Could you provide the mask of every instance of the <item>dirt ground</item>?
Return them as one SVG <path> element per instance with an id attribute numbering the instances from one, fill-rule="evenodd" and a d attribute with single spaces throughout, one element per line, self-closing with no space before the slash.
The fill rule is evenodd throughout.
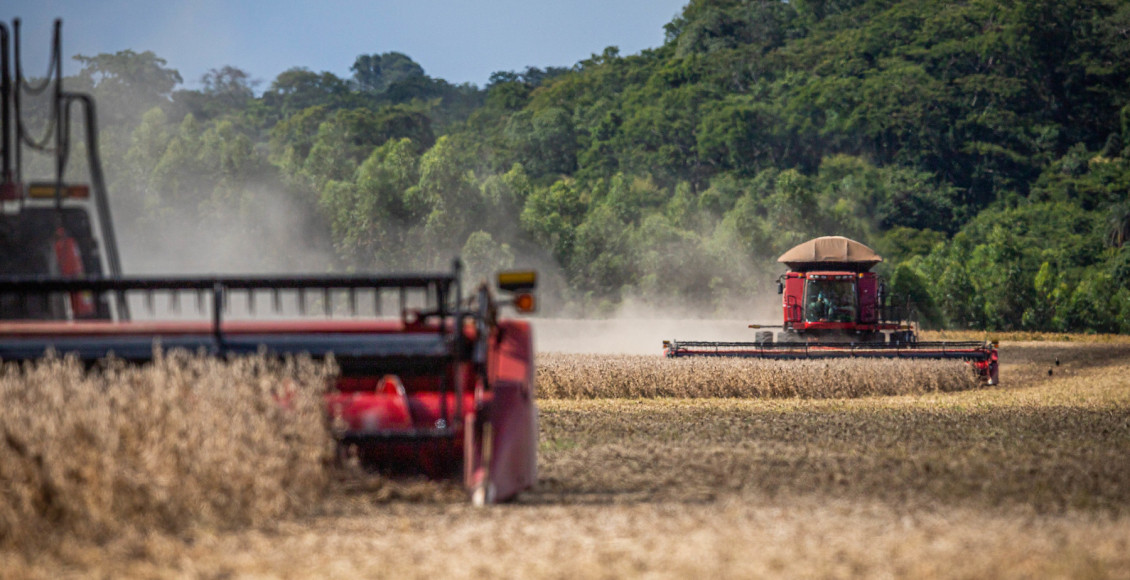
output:
<path id="1" fill-rule="evenodd" d="M 450 577 L 455 578 L 913 577 L 974 578 L 1001 577 L 1130 578 L 1130 383 L 1130 344 L 1043 341 L 1002 343 L 1001 386 L 950 393 L 845 399 L 602 399 L 541 401 L 540 481 L 536 488 L 511 504 L 478 510 L 466 504 L 458 490 L 436 484 L 347 479 L 337 482 L 315 516 L 236 532 L 197 530 L 180 537 L 140 534 L 97 546 L 62 541 L 54 554 L 30 556 L 0 553 L 0 577 L 318 578 Z"/>

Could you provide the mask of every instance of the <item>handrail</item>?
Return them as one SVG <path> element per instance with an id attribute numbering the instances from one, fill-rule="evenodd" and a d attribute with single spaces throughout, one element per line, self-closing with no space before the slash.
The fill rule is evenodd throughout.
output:
<path id="1" fill-rule="evenodd" d="M 25 144 L 34 149 L 49 152 L 52 133 L 58 134 L 61 129 L 58 125 L 61 102 L 62 59 L 61 54 L 61 19 L 55 19 L 49 69 L 40 86 L 36 87 L 27 83 L 23 73 L 21 54 L 20 19 L 14 19 L 13 24 L 15 70 L 16 78 L 13 88 L 14 105 L 17 137 L 16 156 L 16 166 L 19 167 L 22 155 L 21 144 Z M 21 112 L 21 95 L 24 91 L 33 96 L 40 94 L 52 85 L 52 74 L 54 74 L 55 97 L 52 101 L 52 114 L 42 139 L 36 139 L 28 133 L 23 123 Z"/>
<path id="2" fill-rule="evenodd" d="M 71 102 L 78 102 L 83 108 L 86 131 L 86 149 L 91 180 L 101 233 L 110 276 L 117 277 L 122 275 L 121 261 L 101 163 L 98 139 L 96 107 L 93 98 L 88 94 L 66 92 L 61 94 L 64 100 L 63 107 L 67 122 L 66 134 L 69 135 L 69 111 Z M 63 182 L 62 167 L 57 172 L 57 191 Z M 69 142 L 64 150 L 69 152 Z M 123 310 L 125 305 L 119 305 Z M 129 318 L 127 313 L 123 318 Z M 62 162 L 65 166 L 65 157 Z"/>
<path id="3" fill-rule="evenodd" d="M 75 278 L 63 278 L 40 275 L 26 276 L 0 276 L 0 292 L 25 293 L 90 291 L 95 292 L 141 291 L 209 290 L 216 281 L 228 289 L 249 290 L 347 289 L 378 288 L 424 288 L 436 283 L 451 287 L 455 282 L 455 275 L 446 273 L 406 273 L 382 275 L 327 275 L 315 274 L 247 276 L 137 276 L 113 277 L 91 276 Z"/>
<path id="4" fill-rule="evenodd" d="M 457 261 L 450 273 L 414 273 L 379 275 L 299 275 L 277 276 L 217 276 L 117 277 L 88 276 L 77 278 L 63 278 L 47 276 L 0 276 L 0 295 L 39 296 L 61 293 L 87 292 L 114 295 L 121 304 L 125 302 L 127 293 L 140 292 L 146 294 L 146 302 L 153 311 L 153 293 L 170 292 L 170 305 L 178 304 L 181 291 L 196 293 L 198 310 L 204 311 L 204 295 L 213 294 L 212 315 L 215 326 L 219 327 L 228 296 L 233 292 L 248 292 L 249 310 L 254 310 L 255 291 L 272 291 L 275 311 L 281 311 L 281 291 L 297 292 L 299 313 L 306 315 L 306 292 L 322 290 L 328 315 L 332 305 L 332 290 L 347 290 L 352 313 L 356 314 L 357 290 L 370 290 L 374 292 L 375 309 L 379 315 L 380 289 L 400 289 L 401 313 L 406 315 L 407 289 L 434 289 L 435 310 L 420 312 L 423 317 L 437 316 L 441 322 L 438 333 L 449 332 L 445 320 L 458 314 L 459 305 L 451 305 L 452 290 L 458 287 L 459 265 Z"/>
<path id="5" fill-rule="evenodd" d="M 12 173 L 13 156 L 11 137 L 11 108 L 12 104 L 10 100 L 11 84 L 10 57 L 9 50 L 10 34 L 8 28 L 4 23 L 0 22 L 0 163 L 0 185 L 5 185 L 15 181 L 15 177 Z"/>

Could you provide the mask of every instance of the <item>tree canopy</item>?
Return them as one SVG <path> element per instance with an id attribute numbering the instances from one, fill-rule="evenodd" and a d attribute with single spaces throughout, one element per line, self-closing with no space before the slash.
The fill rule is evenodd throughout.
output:
<path id="1" fill-rule="evenodd" d="M 334 252 L 332 269 L 443 266 L 458 252 L 480 273 L 518 263 L 552 272 L 554 301 L 563 312 L 601 312 L 627 299 L 688 306 L 733 316 L 780 273 L 775 256 L 800 241 L 821 235 L 847 235 L 874 246 L 888 258 L 882 267 L 893 287 L 915 298 L 930 325 L 1000 329 L 1130 331 L 1130 7 L 1114 0 L 693 0 L 665 28 L 664 45 L 629 56 L 610 46 L 569 67 L 496 72 L 483 88 L 434 79 L 407 55 L 397 52 L 357 55 L 350 79 L 300 68 L 284 71 L 259 95 L 247 74 L 231 66 L 212 70 L 197 91 L 175 90 L 181 76 L 149 52 L 82 57 L 78 80 L 107 102 L 104 123 L 111 125 L 107 172 L 117 181 L 115 194 L 145 200 L 141 217 L 157 223 L 165 207 L 191 207 L 200 220 L 242 197 L 253 182 L 272 183 L 273 194 L 257 188 L 256 203 L 281 195 L 310 210 L 310 231 Z"/>

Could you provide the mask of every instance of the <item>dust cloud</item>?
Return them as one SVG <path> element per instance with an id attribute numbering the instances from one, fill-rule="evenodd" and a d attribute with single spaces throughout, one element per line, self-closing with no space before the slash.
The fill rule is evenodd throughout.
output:
<path id="1" fill-rule="evenodd" d="M 304 207 L 286 194 L 263 194 L 254 211 L 244 216 L 225 216 L 214 219 L 162 219 L 159 224 L 134 224 L 116 217 L 123 212 L 115 212 L 115 222 L 125 275 L 166 274 L 229 274 L 314 273 L 331 271 L 335 258 L 324 233 L 318 232 L 313 208 Z"/>
<path id="2" fill-rule="evenodd" d="M 653 307 L 637 302 L 626 304 L 612 317 L 600 319 L 536 318 L 532 320 L 536 351 L 578 354 L 662 354 L 662 340 L 753 341 L 755 329 L 748 328 L 750 324 L 767 325 L 780 324 L 781 318 L 778 295 L 765 293 L 754 297 L 745 304 L 737 306 L 728 316 L 721 318 L 695 315 L 692 307 L 675 311 Z"/>

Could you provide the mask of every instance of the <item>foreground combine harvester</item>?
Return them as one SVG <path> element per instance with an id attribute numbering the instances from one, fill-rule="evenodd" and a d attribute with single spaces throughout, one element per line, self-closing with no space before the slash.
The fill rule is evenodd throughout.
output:
<path id="1" fill-rule="evenodd" d="M 44 357 L 52 351 L 76 356 L 90 365 L 110 355 L 136 364 L 150 361 L 156 349 L 183 349 L 219 357 L 265 352 L 273 356 L 307 354 L 317 359 L 333 356 L 341 371 L 335 387 L 326 397 L 327 414 L 333 421 L 341 455 L 354 456 L 367 468 L 424 474 L 433 478 L 462 478 L 476 504 L 507 500 L 536 482 L 537 419 L 534 392 L 532 334 L 527 321 L 497 319 L 497 306 L 485 284 L 469 300 L 461 300 L 458 263 L 450 273 L 373 276 L 356 276 L 67 279 L 39 277 L 0 277 L 0 294 L 16 301 L 82 293 L 128 301 L 136 293 L 157 310 L 204 310 L 210 320 L 86 321 L 9 320 L 0 323 L 0 360 L 23 361 Z M 532 308 L 533 272 L 500 274 L 500 289 L 517 293 L 515 304 Z M 274 320 L 227 320 L 224 315 L 238 309 L 242 315 L 255 312 L 257 301 L 269 303 Z M 287 312 L 322 310 L 322 318 L 285 316 Z M 401 313 L 396 317 L 379 316 L 388 311 Z"/>
<path id="2" fill-rule="evenodd" d="M 808 241 L 793 248 L 779 258 L 790 270 L 779 279 L 778 291 L 782 296 L 784 322 L 775 342 L 771 331 L 757 331 L 754 342 L 663 341 L 667 357 L 704 356 L 779 359 L 869 358 L 952 359 L 968 361 L 982 378 L 992 385 L 998 384 L 998 354 L 994 344 L 974 341 L 958 342 L 918 342 L 917 324 L 910 319 L 910 307 L 891 307 L 882 282 L 870 268 L 882 261 L 881 257 L 865 245 L 843 237 L 829 236 Z M 772 328 L 752 324 L 750 328 Z"/>
<path id="3" fill-rule="evenodd" d="M 513 299 L 497 303 L 485 283 L 471 296 L 463 297 L 459 262 L 449 272 L 366 276 L 199 277 L 124 277 L 120 275 L 111 219 L 98 161 L 94 103 L 89 97 L 61 91 L 60 23 L 56 23 L 53 58 L 55 76 L 31 92 L 51 94 L 54 143 L 31 141 L 21 118 L 19 93 L 29 88 L 18 72 L 13 81 L 9 64 L 9 28 L 0 24 L 2 63 L 0 80 L 0 361 L 31 361 L 54 353 L 76 357 L 92 367 L 109 355 L 135 364 L 150 361 L 158 349 L 184 349 L 217 357 L 263 353 L 274 356 L 307 354 L 316 359 L 333 357 L 341 371 L 325 398 L 328 425 L 333 427 L 340 455 L 372 469 L 461 479 L 477 504 L 509 500 L 536 482 L 537 421 L 531 329 L 526 321 L 498 319 L 499 306 L 511 305 L 521 312 L 534 310 L 534 272 L 502 273 L 497 285 Z M 70 137 L 67 109 L 73 101 L 85 106 L 88 164 L 94 188 L 63 183 Z M 53 183 L 24 183 L 19 168 L 22 145 L 53 153 L 57 172 Z M 131 310 L 148 312 L 147 320 L 131 320 Z"/>

